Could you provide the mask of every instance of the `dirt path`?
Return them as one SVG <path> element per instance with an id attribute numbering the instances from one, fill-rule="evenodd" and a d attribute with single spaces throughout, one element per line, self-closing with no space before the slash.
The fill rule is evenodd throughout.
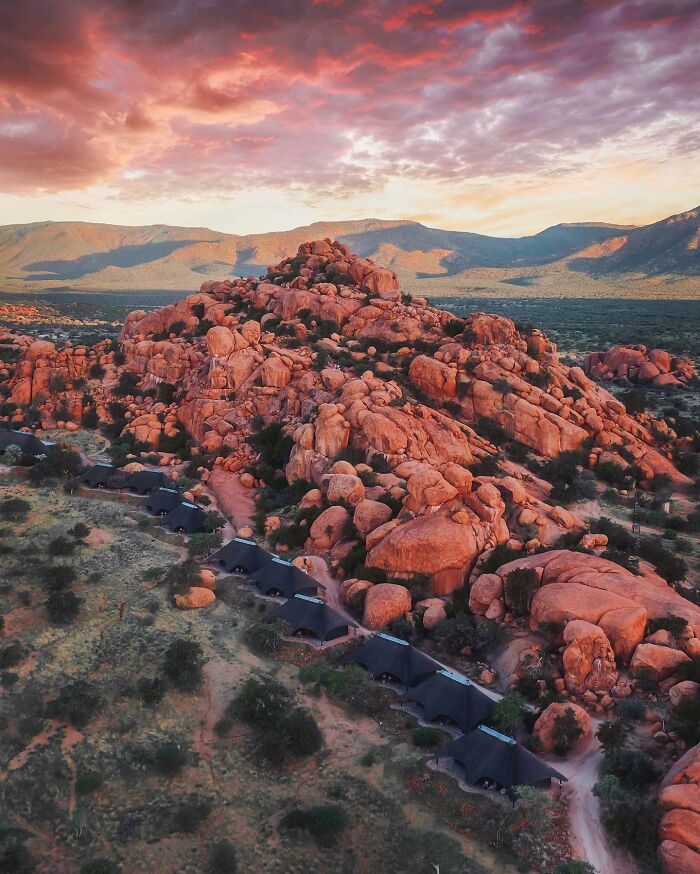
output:
<path id="1" fill-rule="evenodd" d="M 615 852 L 610 844 L 600 817 L 600 810 L 598 799 L 593 795 L 592 790 L 599 777 L 602 755 L 602 748 L 594 735 L 564 762 L 557 762 L 555 767 L 569 779 L 562 792 L 568 798 L 573 850 L 579 858 L 592 864 L 599 874 L 637 874 L 637 868 L 631 861 Z M 594 734 L 598 724 L 594 720 Z"/>
<path id="2" fill-rule="evenodd" d="M 252 518 L 255 511 L 254 490 L 243 488 L 237 475 L 224 470 L 220 467 L 215 466 L 212 470 L 206 484 L 215 499 L 220 512 L 228 519 L 236 530 L 243 527 L 250 527 Z"/>

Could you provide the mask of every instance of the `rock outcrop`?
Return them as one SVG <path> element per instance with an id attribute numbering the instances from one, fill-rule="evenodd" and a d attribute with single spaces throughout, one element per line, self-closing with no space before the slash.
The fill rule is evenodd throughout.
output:
<path id="1" fill-rule="evenodd" d="M 681 388 L 697 376 L 696 371 L 691 361 L 683 358 L 673 358 L 666 350 L 650 349 L 643 345 L 635 346 L 615 346 L 604 352 L 593 352 L 586 355 L 583 362 L 583 369 L 586 374 L 600 380 L 621 380 L 641 384 L 649 384 L 659 387 Z"/>
<path id="2" fill-rule="evenodd" d="M 662 781 L 659 796 L 659 802 L 664 811 L 659 827 L 659 858 L 667 874 L 693 874 L 700 871 L 700 744 L 686 752 L 671 768 Z"/>
<path id="3" fill-rule="evenodd" d="M 557 741 L 555 727 L 558 719 L 564 717 L 569 710 L 575 719 L 581 731 L 580 735 L 576 741 L 576 745 L 585 741 L 591 736 L 592 728 L 591 718 L 587 712 L 577 704 L 571 703 L 564 704 L 555 702 L 547 706 L 534 724 L 533 733 L 540 742 L 542 749 L 549 752 L 555 749 Z"/>

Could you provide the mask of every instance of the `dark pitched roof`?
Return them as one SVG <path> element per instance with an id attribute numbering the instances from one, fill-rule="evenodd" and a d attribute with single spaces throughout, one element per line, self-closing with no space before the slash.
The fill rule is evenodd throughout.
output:
<path id="1" fill-rule="evenodd" d="M 111 465 L 98 463 L 87 468 L 78 478 L 79 483 L 88 487 L 93 488 L 100 486 L 107 486 L 110 479 L 119 473 L 119 469 Z"/>
<path id="2" fill-rule="evenodd" d="M 126 487 L 131 491 L 144 495 L 157 488 L 166 487 L 172 484 L 172 480 L 160 470 L 143 469 L 145 470 L 134 472 L 126 481 Z"/>
<path id="3" fill-rule="evenodd" d="M 27 455 L 38 455 L 46 453 L 53 443 L 46 443 L 42 441 L 32 433 L 22 431 L 1 429 L 0 432 L 0 452 L 4 452 L 7 447 L 11 445 L 19 446 L 23 453 Z"/>
<path id="4" fill-rule="evenodd" d="M 228 573 L 240 568 L 246 575 L 253 574 L 273 558 L 271 554 L 256 544 L 254 541 L 236 537 L 230 541 L 212 555 L 209 561 L 220 563 Z"/>
<path id="5" fill-rule="evenodd" d="M 441 665 L 412 646 L 405 641 L 386 634 L 380 633 L 363 645 L 346 656 L 344 660 L 348 663 L 354 663 L 366 668 L 374 678 L 387 674 L 406 686 L 410 686 L 441 669 Z"/>
<path id="6" fill-rule="evenodd" d="M 297 567 L 288 562 L 276 557 L 274 557 L 255 572 L 247 577 L 250 582 L 255 583 L 263 594 L 269 594 L 280 592 L 286 597 L 290 598 L 296 594 L 313 594 L 319 590 L 325 590 L 324 586 Z"/>
<path id="7" fill-rule="evenodd" d="M 487 721 L 492 715 L 496 703 L 468 679 L 443 669 L 421 681 L 403 696 L 407 700 L 421 704 L 426 721 L 432 721 L 440 717 L 447 718 L 457 724 L 462 731 L 468 732 L 480 723 Z"/>
<path id="8" fill-rule="evenodd" d="M 182 529 L 188 533 L 195 533 L 203 530 L 206 513 L 201 507 L 188 501 L 182 501 L 164 516 L 164 524 L 172 531 L 176 531 Z"/>
<path id="9" fill-rule="evenodd" d="M 452 758 L 463 767 L 467 784 L 473 785 L 484 779 L 495 781 L 507 790 L 520 785 L 548 785 L 551 778 L 564 780 L 568 779 L 531 753 L 511 738 L 485 726 L 481 725 L 439 751 L 438 758 Z"/>
<path id="10" fill-rule="evenodd" d="M 322 642 L 346 635 L 350 626 L 356 627 L 356 624 L 332 609 L 322 600 L 297 593 L 284 604 L 264 617 L 263 622 L 283 621 L 291 625 L 293 633 L 300 631 L 310 631 Z"/>
<path id="11" fill-rule="evenodd" d="M 168 513 L 176 507 L 181 501 L 181 496 L 175 489 L 167 488 L 159 488 L 151 491 L 147 499 L 144 504 L 145 508 L 155 515 Z"/>

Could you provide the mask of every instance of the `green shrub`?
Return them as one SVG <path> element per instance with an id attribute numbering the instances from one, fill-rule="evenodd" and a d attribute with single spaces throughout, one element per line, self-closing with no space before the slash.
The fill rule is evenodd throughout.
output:
<path id="1" fill-rule="evenodd" d="M 4 669 L 18 665 L 22 661 L 23 655 L 23 651 L 21 643 L 18 641 L 13 641 L 0 649 L 0 669 Z"/>
<path id="2" fill-rule="evenodd" d="M 592 865 L 590 863 L 574 859 L 570 859 L 559 863 L 553 870 L 551 874 L 597 874 L 597 869 Z"/>
<path id="3" fill-rule="evenodd" d="M 103 778 L 99 772 L 92 770 L 81 770 L 78 771 L 75 782 L 75 790 L 78 795 L 87 795 L 99 789 L 103 783 Z"/>
<path id="4" fill-rule="evenodd" d="M 412 736 L 413 745 L 419 748 L 433 748 L 439 745 L 443 737 L 442 733 L 437 729 L 429 727 L 421 727 L 414 729 Z"/>
<path id="5" fill-rule="evenodd" d="M 596 736 L 607 754 L 625 748 L 629 740 L 630 726 L 620 718 L 601 723 L 596 733 Z"/>
<path id="6" fill-rule="evenodd" d="M 163 673 L 176 689 L 187 692 L 195 691 L 200 687 L 202 680 L 202 666 L 203 654 L 201 646 L 195 641 L 180 638 L 172 642 L 166 651 L 164 659 Z"/>
<path id="7" fill-rule="evenodd" d="M 598 462 L 593 470 L 596 478 L 609 485 L 622 486 L 626 484 L 628 476 L 624 468 L 619 464 L 613 461 L 602 460 Z"/>
<path id="8" fill-rule="evenodd" d="M 604 772 L 617 777 L 623 787 L 630 790 L 640 790 L 648 786 L 658 778 L 658 772 L 656 766 L 646 754 L 638 750 L 619 748 L 609 752 L 606 750 L 604 761 Z"/>
<path id="9" fill-rule="evenodd" d="M 72 591 L 55 591 L 50 594 L 45 603 L 45 605 L 50 621 L 56 625 L 67 625 L 73 622 L 79 613 L 82 603 L 82 599 L 78 598 Z"/>
<path id="10" fill-rule="evenodd" d="M 257 433 L 248 438 L 248 442 L 259 455 L 262 462 L 274 468 L 282 468 L 287 464 L 291 450 L 294 444 L 292 438 L 284 433 L 282 423 L 275 422 L 265 427 L 260 428 Z"/>
<path id="11" fill-rule="evenodd" d="M 279 828 L 283 830 L 298 829 L 307 831 L 320 846 L 331 846 L 335 844 L 341 834 L 348 826 L 348 818 L 342 807 L 334 804 L 325 804 L 305 809 L 294 808 L 282 817 Z"/>
<path id="12" fill-rule="evenodd" d="M 685 618 L 673 615 L 666 616 L 655 619 L 650 619 L 647 626 L 647 634 L 652 634 L 659 630 L 667 630 L 674 638 L 678 638 L 688 628 L 688 622 Z"/>
<path id="13" fill-rule="evenodd" d="M 159 703 L 164 696 L 166 689 L 166 685 L 162 678 L 156 676 L 151 678 L 143 677 L 139 679 L 137 686 L 138 693 L 141 700 L 145 705 L 153 706 Z"/>
<path id="14" fill-rule="evenodd" d="M 509 547 L 505 544 L 498 544 L 491 552 L 485 561 L 479 567 L 481 573 L 493 573 L 503 565 L 521 557 L 521 553 Z"/>
<path id="15" fill-rule="evenodd" d="M 49 555 L 54 556 L 66 556 L 75 553 L 76 543 L 63 535 L 59 535 L 50 541 L 47 548 Z"/>
<path id="16" fill-rule="evenodd" d="M 252 650 L 256 652 L 268 655 L 280 651 L 284 645 L 283 634 L 285 630 L 282 622 L 271 622 L 269 623 L 257 623 L 247 628 L 244 634 L 245 641 Z"/>
<path id="17" fill-rule="evenodd" d="M 80 874 L 119 874 L 122 870 L 119 864 L 106 858 L 99 858 L 83 864 L 80 869 Z"/>
<path id="18" fill-rule="evenodd" d="M 122 371 L 119 377 L 117 384 L 112 390 L 114 394 L 123 397 L 136 394 L 137 386 L 140 379 L 139 375 L 128 371 Z"/>
<path id="19" fill-rule="evenodd" d="M 0 845 L 0 871 L 10 874 L 29 874 L 35 870 L 36 862 L 34 858 L 28 849 L 24 844 L 12 842 L 4 846 Z"/>
<path id="20" fill-rule="evenodd" d="M 0 502 L 0 519 L 15 522 L 25 521 L 31 509 L 31 505 L 25 500 L 18 498 L 6 498 Z"/>
<path id="21" fill-rule="evenodd" d="M 234 846 L 229 840 L 223 839 L 212 846 L 208 855 L 206 867 L 206 874 L 237 874 L 238 869 L 236 852 Z"/>
<path id="22" fill-rule="evenodd" d="M 391 693 L 372 681 L 361 667 L 352 665 L 335 668 L 326 662 L 318 661 L 301 668 L 299 675 L 299 681 L 318 695 L 323 688 L 330 697 L 341 701 L 361 711 L 376 716 L 383 712 L 391 699 Z"/>
<path id="23" fill-rule="evenodd" d="M 188 538 L 187 548 L 188 554 L 192 557 L 207 556 L 217 549 L 221 547 L 223 540 L 221 533 L 218 531 L 193 534 Z"/>
<path id="24" fill-rule="evenodd" d="M 91 533 L 91 528 L 82 522 L 78 522 L 67 532 L 70 536 L 77 540 L 83 540 Z"/>
<path id="25" fill-rule="evenodd" d="M 22 449 L 16 444 L 10 444 L 5 448 L 4 453 L 0 453 L 3 455 L 3 460 L 6 465 L 13 467 L 20 465 L 23 457 Z"/>
<path id="26" fill-rule="evenodd" d="M 495 706 L 493 716 L 493 721 L 498 729 L 508 734 L 513 734 L 520 723 L 522 719 L 524 711 L 524 703 L 518 695 L 510 694 L 503 697 Z"/>
<path id="27" fill-rule="evenodd" d="M 68 684 L 61 689 L 57 698 L 47 702 L 45 710 L 47 718 L 62 720 L 72 723 L 75 727 L 80 729 L 89 723 L 101 704 L 101 698 L 95 687 L 82 679 Z"/>
<path id="28" fill-rule="evenodd" d="M 258 742 L 258 751 L 264 759 L 278 765 L 282 765 L 290 758 L 296 758 L 306 756 L 318 751 L 322 745 L 322 735 L 311 713 L 303 708 L 294 708 L 266 731 L 263 732 Z"/>
<path id="29" fill-rule="evenodd" d="M 29 468 L 28 476 L 31 483 L 37 485 L 49 480 L 76 476 L 83 470 L 83 464 L 80 454 L 76 451 L 55 446 L 49 448 L 42 459 Z"/>
<path id="30" fill-rule="evenodd" d="M 83 428 L 93 430 L 97 428 L 99 421 L 96 409 L 92 406 L 88 406 L 84 411 L 81 418 L 81 425 Z"/>
<path id="31" fill-rule="evenodd" d="M 679 702 L 671 711 L 671 715 L 676 731 L 683 741 L 690 746 L 700 743 L 700 698 L 696 697 L 692 698 L 688 697 L 684 697 Z"/>
<path id="32" fill-rule="evenodd" d="M 89 369 L 88 374 L 91 379 L 100 380 L 105 376 L 105 370 L 103 366 L 97 362 L 93 363 Z"/>
<path id="33" fill-rule="evenodd" d="M 632 698 L 622 699 L 616 703 L 615 712 L 616 716 L 622 720 L 640 722 L 644 720 L 647 710 L 647 706 L 643 700 Z"/>
<path id="34" fill-rule="evenodd" d="M 180 773 L 188 763 L 189 757 L 187 747 L 179 742 L 173 740 L 169 740 L 160 743 L 155 748 L 147 757 L 149 765 L 159 774 L 166 777 L 171 777 Z"/>
<path id="35" fill-rule="evenodd" d="M 289 705 L 291 700 L 291 695 L 284 686 L 269 676 L 263 676 L 259 678 L 251 676 L 244 684 L 234 703 L 233 711 L 238 718 L 245 722 L 265 727 L 272 727 L 278 722 Z"/>
<path id="36" fill-rule="evenodd" d="M 537 575 L 534 568 L 517 568 L 509 573 L 505 579 L 505 592 L 506 602 L 512 605 L 513 610 L 520 615 L 528 615 L 531 603 L 539 584 Z"/>
<path id="37" fill-rule="evenodd" d="M 576 717 L 575 712 L 572 707 L 568 707 L 555 718 L 552 730 L 553 749 L 557 755 L 563 756 L 571 750 L 583 734 L 583 730 L 580 725 Z"/>

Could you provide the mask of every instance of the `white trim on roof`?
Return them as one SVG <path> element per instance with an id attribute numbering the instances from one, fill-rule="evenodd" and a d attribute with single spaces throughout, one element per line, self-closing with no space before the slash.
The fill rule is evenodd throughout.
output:
<path id="1" fill-rule="evenodd" d="M 436 672 L 450 680 L 454 681 L 466 686 L 473 686 L 472 681 L 467 678 L 452 672 L 446 669 L 441 669 Z"/>
<path id="2" fill-rule="evenodd" d="M 405 646 L 409 646 L 409 642 L 404 640 L 384 633 L 379 633 L 378 637 L 382 638 L 391 642 L 400 644 Z"/>
<path id="3" fill-rule="evenodd" d="M 301 594 L 296 594 L 292 597 L 316 604 L 322 604 L 326 603 L 323 600 L 313 597 Z"/>
<path id="4" fill-rule="evenodd" d="M 516 741 L 512 738 L 497 731 L 496 730 L 484 725 L 479 725 L 478 729 L 487 734 L 499 740 L 499 741 L 507 743 L 511 745 L 515 745 Z"/>

